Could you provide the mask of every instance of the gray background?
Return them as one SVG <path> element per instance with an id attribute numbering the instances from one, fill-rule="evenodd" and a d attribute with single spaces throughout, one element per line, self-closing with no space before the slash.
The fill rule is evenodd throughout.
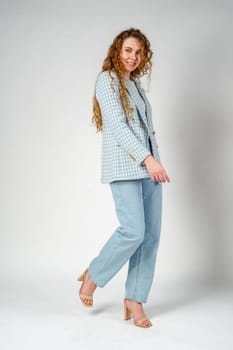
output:
<path id="1" fill-rule="evenodd" d="M 163 214 L 162 233 L 155 278 L 151 293 L 151 302 L 178 287 L 182 291 L 174 304 L 167 300 L 167 309 L 194 299 L 197 294 L 187 296 L 184 291 L 199 291 L 206 288 L 233 287 L 232 220 L 232 130 L 233 50 L 232 45 L 233 1 L 114 1 L 48 1 L 0 1 L 1 56 L 0 61 L 1 183 L 1 225 L 1 250 L 0 273 L 2 297 L 2 306 L 10 325 L 15 324 L 15 333 L 22 321 L 8 311 L 43 310 L 71 315 L 75 319 L 82 311 L 77 296 L 76 278 L 86 267 L 118 225 L 109 185 L 100 184 L 101 134 L 97 134 L 91 123 L 94 84 L 112 40 L 119 32 L 132 26 L 141 29 L 150 40 L 154 54 L 152 78 L 149 87 L 145 78 L 143 82 L 153 109 L 153 117 L 162 162 L 171 179 L 171 183 L 163 185 Z M 97 295 L 110 305 L 113 300 L 120 304 L 124 294 L 125 266 L 105 288 L 97 291 Z M 31 329 L 31 341 L 21 329 L 23 349 L 32 346 L 39 335 Z M 5 324 L 4 346 L 13 346 L 7 321 Z M 74 347 L 81 336 L 83 349 L 88 345 L 84 332 L 77 339 L 72 332 Z M 65 337 L 59 344 L 62 348 L 73 348 Z M 49 338 L 48 345 L 53 346 L 54 338 Z M 27 328 L 30 317 L 24 320 Z M 97 320 L 92 325 L 95 329 Z"/>

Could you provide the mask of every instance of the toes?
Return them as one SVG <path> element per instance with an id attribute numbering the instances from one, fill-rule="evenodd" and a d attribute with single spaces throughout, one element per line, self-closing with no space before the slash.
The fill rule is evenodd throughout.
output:
<path id="1" fill-rule="evenodd" d="M 88 299 L 85 299 L 83 300 L 86 305 L 92 305 L 92 301 Z"/>
<path id="2" fill-rule="evenodd" d="M 153 326 L 152 325 L 150 321 L 151 320 L 144 320 L 140 325 L 141 327 L 146 328 Z"/>

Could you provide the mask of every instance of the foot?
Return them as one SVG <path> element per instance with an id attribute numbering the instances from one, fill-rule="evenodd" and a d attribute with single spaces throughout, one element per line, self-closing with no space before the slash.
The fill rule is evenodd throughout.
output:
<path id="1" fill-rule="evenodd" d="M 91 296 L 92 296 L 97 286 L 90 278 L 88 274 L 88 269 L 85 275 L 84 282 L 83 280 L 82 285 L 80 289 L 80 293 L 85 294 Z M 93 303 L 93 301 L 88 299 L 83 299 L 83 302 L 87 305 L 92 305 Z"/>
<path id="2" fill-rule="evenodd" d="M 142 303 L 137 302 L 132 300 L 126 299 L 125 299 L 128 309 L 132 312 L 134 321 L 136 325 L 137 321 L 138 321 L 144 318 L 146 318 L 146 316 L 143 309 Z M 152 324 L 149 319 L 147 319 L 141 323 L 140 326 L 143 327 L 151 327 L 152 325 Z"/>

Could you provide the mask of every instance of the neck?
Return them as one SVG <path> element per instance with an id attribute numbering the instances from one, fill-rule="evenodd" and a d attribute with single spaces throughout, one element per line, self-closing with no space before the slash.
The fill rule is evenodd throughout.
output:
<path id="1" fill-rule="evenodd" d="M 126 74 L 124 75 L 126 79 L 131 80 L 132 80 L 132 78 L 130 74 Z"/>
<path id="2" fill-rule="evenodd" d="M 125 71 L 124 70 L 124 74 L 125 78 L 130 79 L 130 75 L 131 77 L 130 72 L 126 71 Z"/>

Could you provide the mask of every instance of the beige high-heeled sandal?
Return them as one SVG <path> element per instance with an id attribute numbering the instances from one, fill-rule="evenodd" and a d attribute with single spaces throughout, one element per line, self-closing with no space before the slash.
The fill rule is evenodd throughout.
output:
<path id="1" fill-rule="evenodd" d="M 133 319 L 135 325 L 143 328 L 148 328 L 152 326 L 152 324 L 150 325 L 143 325 L 144 322 L 148 320 L 148 321 L 152 322 L 146 317 L 144 317 L 138 320 L 135 320 Z M 124 299 L 124 319 L 127 320 L 131 319 L 132 312 L 131 311 L 128 307 L 126 303 L 126 299 Z"/>
<path id="2" fill-rule="evenodd" d="M 83 285 L 87 271 L 89 270 L 87 268 L 82 274 L 82 275 L 78 277 L 77 281 L 79 281 L 83 282 L 79 290 L 79 293 L 80 299 L 82 303 L 85 307 L 93 307 L 93 298 L 92 296 L 81 293 L 81 289 Z M 92 303 L 91 304 L 87 304 L 83 301 L 86 300 L 84 299 L 92 301 Z"/>

